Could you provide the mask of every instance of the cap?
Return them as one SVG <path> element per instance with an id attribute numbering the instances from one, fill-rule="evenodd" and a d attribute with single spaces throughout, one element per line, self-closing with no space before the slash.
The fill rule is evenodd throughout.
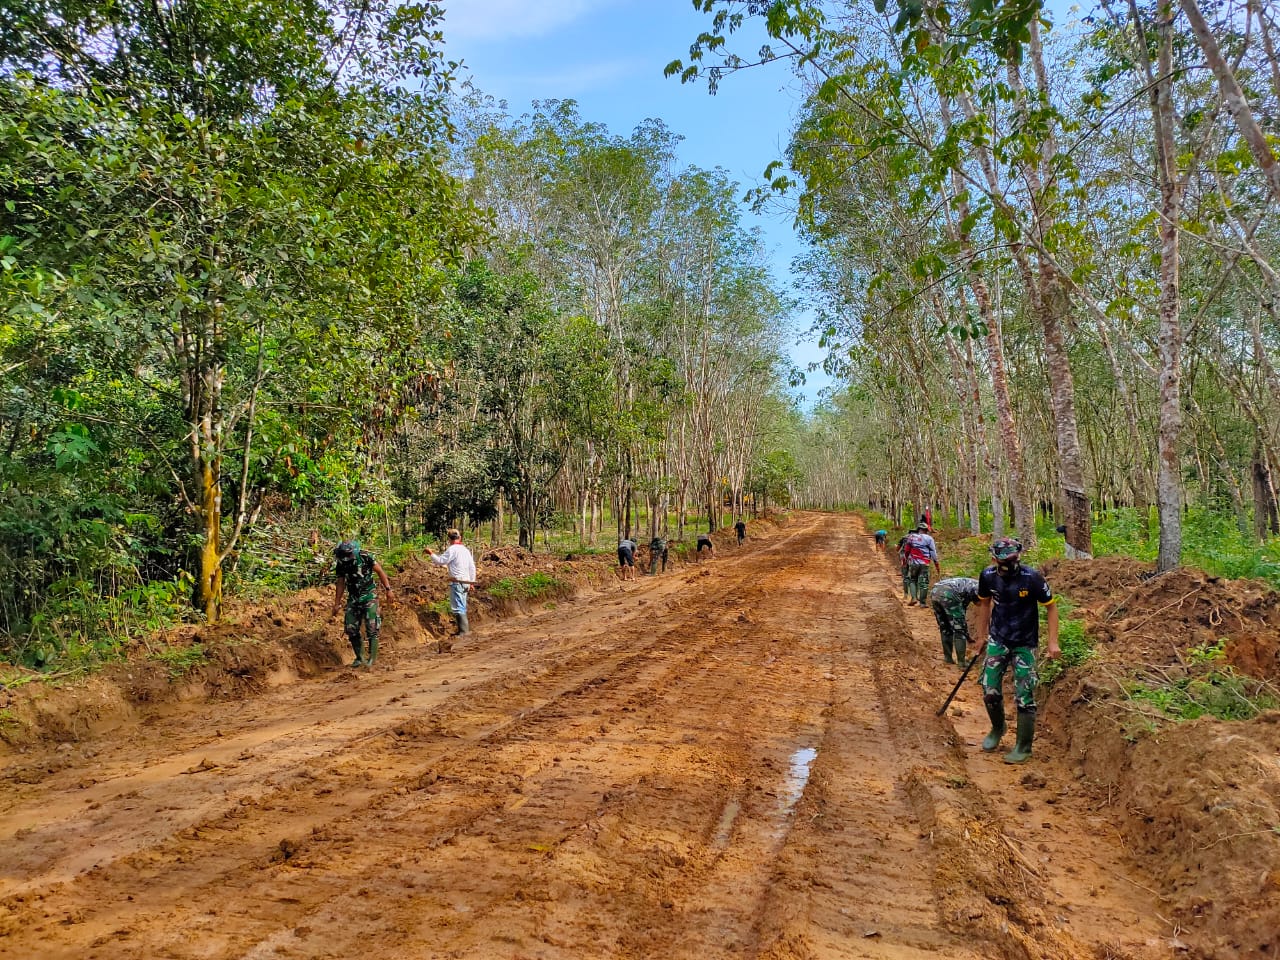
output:
<path id="1" fill-rule="evenodd" d="M 1010 559 L 1019 556 L 1023 550 L 1023 546 L 1021 542 L 1013 538 L 1004 537 L 994 540 L 990 548 L 990 553 L 992 557 L 998 560 Z"/>

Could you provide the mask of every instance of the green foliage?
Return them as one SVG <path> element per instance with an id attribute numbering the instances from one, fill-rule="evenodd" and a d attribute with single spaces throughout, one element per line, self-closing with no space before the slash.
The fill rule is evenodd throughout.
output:
<path id="1" fill-rule="evenodd" d="M 537 571 L 522 577 L 502 578 L 489 585 L 485 591 L 493 598 L 499 600 L 515 599 L 522 600 L 536 600 L 565 588 L 565 582 L 543 571 Z"/>
<path id="2" fill-rule="evenodd" d="M 1124 684 L 1124 692 L 1130 701 L 1153 708 L 1163 717 L 1175 721 L 1193 720 L 1207 715 L 1220 720 L 1248 720 L 1267 710 L 1280 709 L 1280 692 L 1266 682 L 1238 674 L 1228 665 L 1196 674 L 1168 678 L 1137 680 Z"/>
<path id="3" fill-rule="evenodd" d="M 167 665 L 169 678 L 173 680 L 180 679 L 196 667 L 207 661 L 207 649 L 201 644 L 195 643 L 187 646 L 168 646 L 162 647 L 149 654 L 149 659 L 160 662 Z"/>
<path id="4" fill-rule="evenodd" d="M 1234 518 L 1214 507 L 1197 505 L 1189 508 L 1183 517 L 1183 558 L 1187 565 L 1198 567 L 1213 575 L 1231 579 L 1258 579 L 1280 589 L 1280 558 L 1273 543 L 1258 544 L 1251 535 L 1242 533 Z M 1132 508 L 1107 511 L 1094 525 L 1094 546 L 1096 556 L 1115 555 L 1131 556 L 1144 563 L 1154 563 L 1158 548 L 1153 519 L 1144 517 Z M 1061 551 L 1062 536 L 1045 531 L 1042 535 L 1041 549 L 1047 556 Z"/>
<path id="5" fill-rule="evenodd" d="M 100 662 L 118 657 L 129 642 L 146 637 L 179 621 L 188 605 L 190 582 L 157 580 L 122 586 L 113 592 L 104 594 L 95 583 L 80 579 L 66 578 L 54 582 L 32 614 L 25 633 L 15 639 L 10 656 L 14 661 L 34 668 L 47 670 L 55 667 L 74 670 L 90 668 Z"/>
<path id="6" fill-rule="evenodd" d="M 943 558 L 943 564 L 948 576 L 961 576 L 977 578 L 981 571 L 992 563 L 989 553 L 990 538 L 966 537 L 947 544 Z"/>
<path id="7" fill-rule="evenodd" d="M 6 202 L 0 214 L 0 438 L 9 454 L 0 466 L 0 555 L 24 573 L 0 579 L 0 655 L 44 666 L 70 647 L 68 617 L 85 616 L 84 634 L 118 621 L 113 599 L 136 584 L 183 581 L 202 612 L 217 615 L 221 570 L 264 505 L 367 497 L 389 437 L 434 389 L 440 370 L 442 275 L 460 247 L 479 238 L 478 218 L 445 168 L 443 148 L 451 127 L 442 103 L 451 70 L 440 55 L 437 6 L 272 0 L 245 7 L 214 0 L 184 0 L 177 16 L 166 5 L 57 1 L 18 5 L 0 42 L 0 143 Z M 53 606 L 40 599 L 63 580 Z"/>
<path id="8" fill-rule="evenodd" d="M 1085 629 L 1083 619 L 1076 614 L 1074 605 L 1060 594 L 1056 604 L 1059 609 L 1059 643 L 1061 654 L 1056 660 L 1043 660 L 1039 671 L 1041 681 L 1047 685 L 1053 683 L 1062 676 L 1067 669 L 1080 666 L 1094 654 L 1094 646 Z M 1040 611 L 1042 637 L 1045 631 L 1043 622 L 1047 611 L 1042 607 Z"/>
<path id="9" fill-rule="evenodd" d="M 804 478 L 793 454 L 786 450 L 772 450 L 762 454 L 749 470 L 747 481 L 747 489 L 756 495 L 761 501 L 784 507 L 791 506 L 791 492 L 794 484 Z"/>
<path id="10" fill-rule="evenodd" d="M 877 511 L 871 510 L 859 510 L 869 530 L 873 531 L 881 529 L 891 532 L 895 525 L 887 516 Z"/>

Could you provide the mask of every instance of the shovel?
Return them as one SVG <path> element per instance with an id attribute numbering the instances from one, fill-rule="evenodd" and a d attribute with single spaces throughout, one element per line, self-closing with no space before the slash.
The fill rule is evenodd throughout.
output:
<path id="1" fill-rule="evenodd" d="M 937 712 L 936 716 L 942 716 L 945 712 L 957 694 L 973 666 L 982 655 L 982 652 L 974 656 L 968 663 L 957 682 L 941 707 Z"/>

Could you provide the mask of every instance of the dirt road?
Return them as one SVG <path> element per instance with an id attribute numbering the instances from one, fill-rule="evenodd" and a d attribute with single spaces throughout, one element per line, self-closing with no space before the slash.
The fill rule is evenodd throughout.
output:
<path id="1" fill-rule="evenodd" d="M 487 627 L 446 657 L 420 650 L 367 674 L 343 669 L 239 703 L 200 704 L 170 711 L 125 734 L 70 748 L 74 760 L 42 778 L 8 778 L 0 795 L 0 956 L 8 958 L 353 958 L 665 958 L 1168 957 L 1170 932 L 1102 820 L 1076 794 L 1069 761 L 1045 754 L 1027 768 L 1008 767 L 976 750 L 984 719 L 977 690 L 968 684 L 948 720 L 933 715 L 957 674 L 941 662 L 929 613 L 902 608 L 887 570 L 855 518 L 802 514 L 775 536 L 713 561 Z"/>

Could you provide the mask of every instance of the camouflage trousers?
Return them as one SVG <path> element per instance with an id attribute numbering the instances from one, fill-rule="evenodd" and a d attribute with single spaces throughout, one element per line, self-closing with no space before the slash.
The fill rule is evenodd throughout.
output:
<path id="1" fill-rule="evenodd" d="M 981 681 L 984 692 L 984 699 L 988 702 L 999 702 L 1003 700 L 1002 685 L 1004 676 L 1009 664 L 1013 664 L 1015 705 L 1020 712 L 1034 711 L 1036 707 L 1035 693 L 1038 682 L 1036 667 L 1037 654 L 1034 647 L 1009 647 L 989 639 L 986 650 L 986 657 Z"/>
<path id="2" fill-rule="evenodd" d="M 381 625 L 381 620 L 377 600 L 346 605 L 344 619 L 344 632 L 354 649 L 359 653 L 362 624 L 366 638 L 371 644 L 378 639 Z"/>
<path id="3" fill-rule="evenodd" d="M 931 599 L 931 607 L 940 631 L 942 648 L 946 659 L 950 660 L 953 655 L 962 660 L 966 657 L 969 640 L 969 635 L 966 617 L 966 605 L 960 600 L 948 597 L 944 599 Z"/>
<path id="4" fill-rule="evenodd" d="M 904 584 L 908 597 L 915 600 L 922 605 L 928 603 L 929 583 L 929 563 L 909 563 L 904 574 Z"/>

